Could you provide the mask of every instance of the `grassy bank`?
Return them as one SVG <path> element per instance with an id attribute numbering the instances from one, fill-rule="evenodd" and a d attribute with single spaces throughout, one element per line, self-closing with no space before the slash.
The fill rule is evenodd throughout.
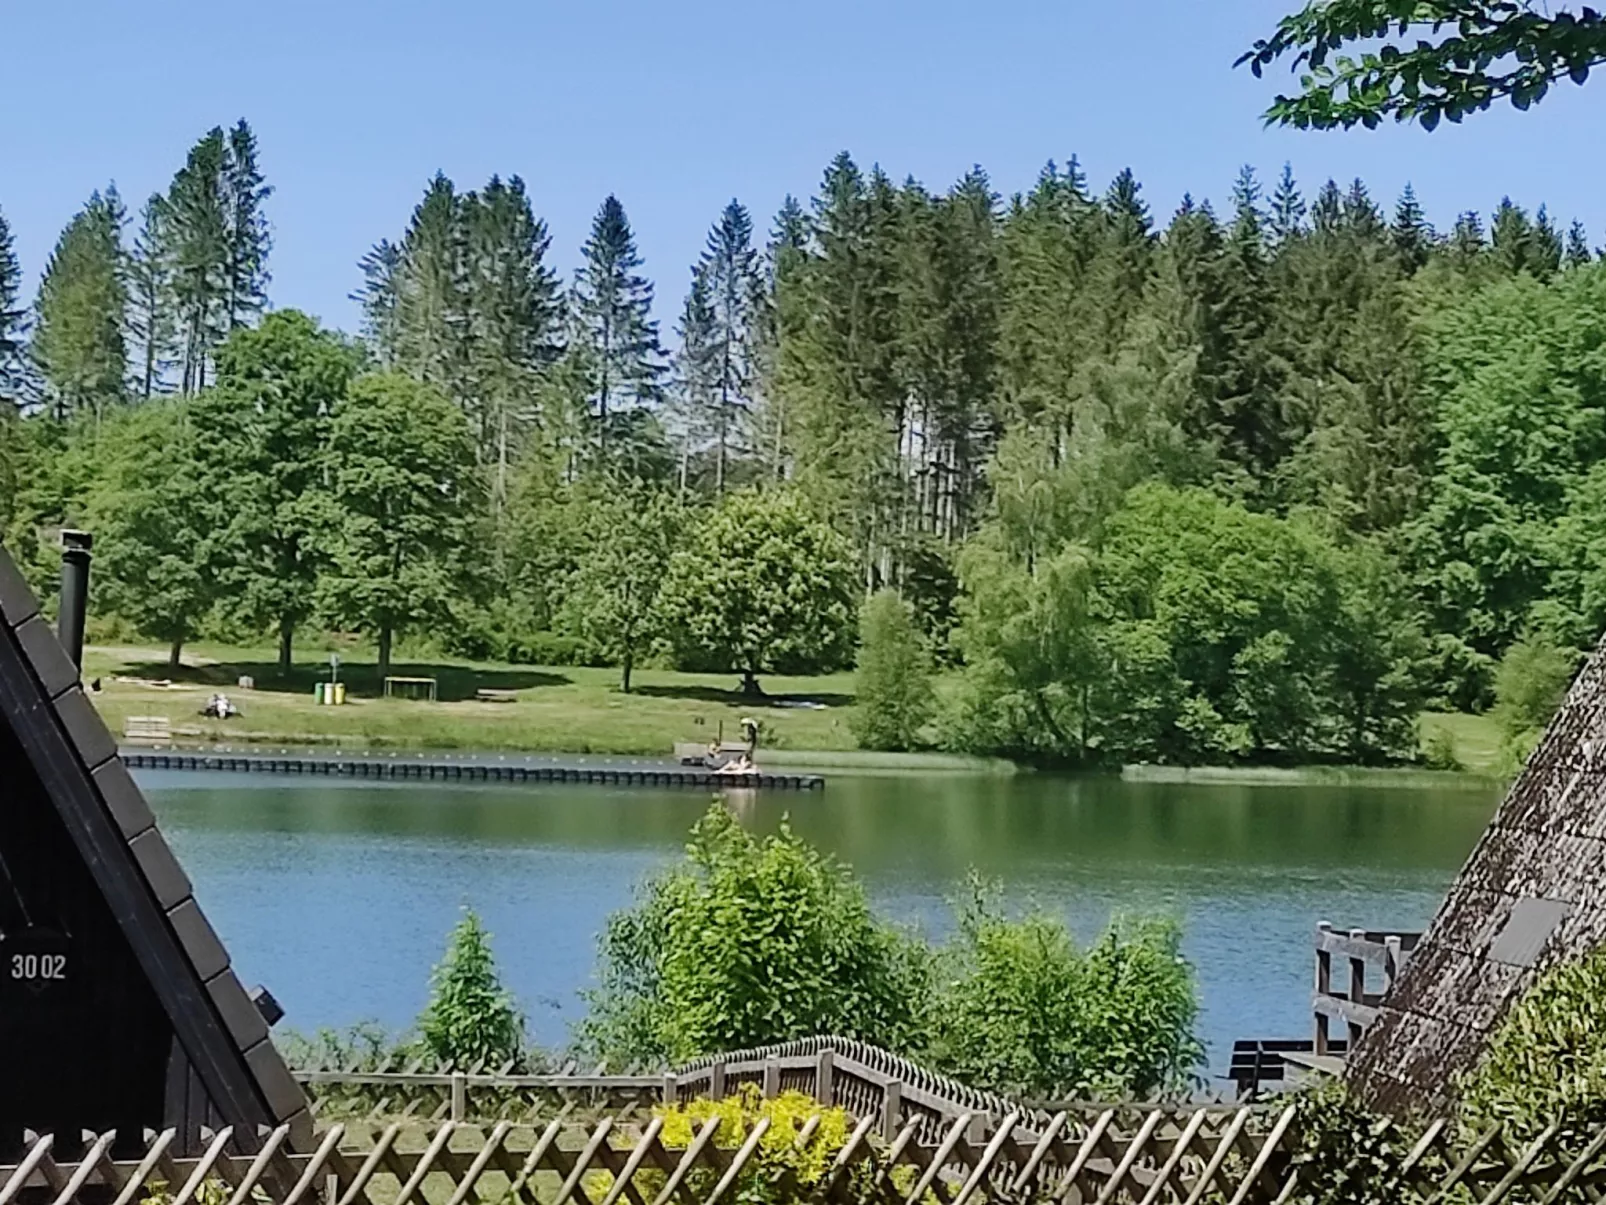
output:
<path id="1" fill-rule="evenodd" d="M 319 706 L 312 697 L 315 682 L 328 679 L 327 654 L 309 652 L 288 676 L 280 676 L 270 649 L 204 645 L 186 651 L 182 668 L 172 673 L 158 648 L 91 646 L 86 652 L 86 677 L 102 682 L 92 699 L 118 736 L 130 716 L 166 716 L 181 743 L 273 744 L 361 748 L 494 750 L 667 757 L 676 743 L 739 739 L 741 718 L 752 715 L 763 724 L 764 761 L 779 768 L 850 774 L 1011 773 L 1016 767 L 1005 761 L 931 753 L 887 754 L 858 751 L 848 722 L 855 687 L 852 674 L 764 678 L 765 698 L 754 701 L 739 694 L 737 675 L 640 670 L 630 696 L 620 692 L 617 670 L 576 667 L 533 667 L 439 659 L 396 662 L 393 675 L 436 678 L 438 703 L 383 698 L 373 661 L 344 662 L 339 675 L 349 688 L 345 706 Z M 1279 769 L 1180 770 L 1139 766 L 1130 772 L 1149 781 L 1325 782 L 1429 785 L 1441 776 L 1418 770 Z M 1488 717 L 1433 713 L 1423 716 L 1424 735 L 1443 730 L 1466 772 L 1486 777 L 1498 774 L 1500 731 Z M 204 720 L 198 713 L 215 690 L 224 690 L 245 714 L 230 721 Z M 254 679 L 254 690 L 238 689 L 242 676 Z M 484 701 L 480 691 L 491 691 L 507 701 Z"/>
<path id="2" fill-rule="evenodd" d="M 102 681 L 93 701 L 119 737 L 129 716 L 166 716 L 180 741 L 364 747 L 501 750 L 668 756 L 676 742 L 708 742 L 722 731 L 727 740 L 740 739 L 740 719 L 752 715 L 763 724 L 763 745 L 778 751 L 853 749 L 854 741 L 847 722 L 853 691 L 852 675 L 764 679 L 765 700 L 743 698 L 735 675 L 699 675 L 647 670 L 637 672 L 630 696 L 619 692 L 617 670 L 576 667 L 546 668 L 447 661 L 394 663 L 392 675 L 436 678 L 438 703 L 383 698 L 373 663 L 342 664 L 339 678 L 349 686 L 345 706 L 319 706 L 313 699 L 314 682 L 329 678 L 328 664 L 298 664 L 288 677 L 279 675 L 270 650 L 204 646 L 186 651 L 183 668 L 173 673 L 157 649 L 92 647 L 86 651 L 85 677 Z M 204 720 L 198 713 L 215 690 L 224 690 L 244 714 L 228 721 Z M 482 701 L 480 690 L 496 691 L 508 701 Z M 254 678 L 255 689 L 238 689 L 240 677 Z"/>

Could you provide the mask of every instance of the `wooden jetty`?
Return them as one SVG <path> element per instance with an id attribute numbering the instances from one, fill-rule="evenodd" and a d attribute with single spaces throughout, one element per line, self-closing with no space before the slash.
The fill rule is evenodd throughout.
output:
<path id="1" fill-rule="evenodd" d="M 123 761 L 131 769 L 230 772 L 320 776 L 357 779 L 483 782 L 526 784 L 537 783 L 712 789 L 811 791 L 824 789 L 824 778 L 818 775 L 768 772 L 729 773 L 651 762 L 624 764 L 543 761 L 526 758 L 490 759 L 429 756 L 392 756 L 275 752 L 159 749 L 130 749 L 123 751 Z"/>

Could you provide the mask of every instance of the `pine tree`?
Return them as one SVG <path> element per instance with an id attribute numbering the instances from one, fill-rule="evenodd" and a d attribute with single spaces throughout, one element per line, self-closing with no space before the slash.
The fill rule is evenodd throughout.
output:
<path id="1" fill-rule="evenodd" d="M 707 298 L 712 310 L 716 371 L 708 431 L 715 447 L 714 490 L 721 495 L 727 487 L 728 466 L 732 453 L 743 451 L 739 442 L 752 417 L 757 383 L 760 329 L 759 309 L 763 288 L 758 255 L 752 244 L 752 224 L 746 208 L 733 198 L 709 234 L 699 268 L 706 281 Z"/>
<path id="2" fill-rule="evenodd" d="M 98 426 L 110 408 L 123 400 L 127 360 L 124 335 L 128 300 L 123 270 L 122 230 L 126 217 L 114 186 L 95 193 L 64 230 L 46 266 L 35 309 L 31 356 L 43 382 L 48 410 L 58 421 L 85 419 Z"/>
<path id="3" fill-rule="evenodd" d="M 1562 250 L 1560 237 L 1551 224 L 1545 210 L 1541 208 L 1537 220 L 1531 219 L 1526 211 L 1504 197 L 1496 212 L 1490 231 L 1493 262 L 1506 273 L 1516 275 L 1525 272 L 1540 280 L 1548 280 L 1559 267 Z"/>
<path id="4" fill-rule="evenodd" d="M 505 182 L 494 176 L 483 189 L 465 196 L 462 205 L 467 369 L 473 395 L 470 417 L 476 422 L 480 461 L 491 467 L 492 505 L 499 514 L 507 501 L 510 470 L 527 437 L 540 421 L 536 402 L 540 377 L 561 355 L 562 299 L 557 275 L 544 261 L 551 242 L 545 223 L 535 216 L 522 179 L 514 175 Z"/>
<path id="5" fill-rule="evenodd" d="M 211 353 L 229 329 L 227 268 L 230 260 L 230 215 L 222 184 L 228 158 L 225 134 L 221 128 L 214 128 L 192 148 L 182 169 L 176 174 L 167 194 L 165 229 L 169 239 L 166 257 L 172 266 L 174 300 L 181 344 L 181 389 L 188 396 L 205 388 Z"/>
<path id="6" fill-rule="evenodd" d="M 1450 261 L 1464 271 L 1481 262 L 1487 253 L 1488 247 L 1480 215 L 1474 211 L 1466 211 L 1458 216 L 1449 243 Z"/>
<path id="7" fill-rule="evenodd" d="M 4 214 L 0 211 L 0 420 L 7 418 L 7 402 L 13 409 L 20 407 L 25 373 L 25 340 L 28 322 L 27 310 L 21 305 L 22 273 L 20 262 L 15 252 L 14 237 Z"/>
<path id="8" fill-rule="evenodd" d="M 689 488 L 692 454 L 707 440 L 709 419 L 721 413 L 719 398 L 720 354 L 717 317 L 710 293 L 708 273 L 704 264 L 692 269 L 692 280 L 676 330 L 680 343 L 672 365 L 673 402 L 671 409 L 679 451 L 679 489 L 683 499 Z"/>
<path id="9" fill-rule="evenodd" d="M 801 281 L 808 267 L 810 234 L 807 214 L 799 201 L 788 193 L 774 222 L 765 259 L 765 286 L 759 309 L 760 332 L 759 351 L 760 408 L 755 423 L 755 436 L 768 478 L 782 481 L 787 473 L 789 428 L 784 387 L 780 381 L 780 347 L 784 340 L 795 339 L 808 318 Z"/>
<path id="10" fill-rule="evenodd" d="M 1129 167 L 1118 174 L 1106 194 L 1103 205 L 1104 229 L 1097 263 L 1093 269 L 1106 354 L 1112 354 L 1119 345 L 1128 320 L 1138 307 L 1148 282 L 1154 241 L 1151 216 L 1133 172 Z"/>
<path id="11" fill-rule="evenodd" d="M 229 131 L 220 182 L 225 218 L 225 240 L 223 316 L 226 332 L 247 324 L 261 313 L 267 302 L 266 290 L 270 279 L 266 265 L 271 246 L 271 238 L 263 206 L 272 192 L 258 167 L 256 137 L 243 118 Z"/>
<path id="12" fill-rule="evenodd" d="M 1433 231 L 1411 185 L 1407 182 L 1397 204 L 1391 232 L 1394 247 L 1407 274 L 1416 272 L 1426 264 L 1435 239 Z"/>
<path id="13" fill-rule="evenodd" d="M 1589 245 L 1585 228 L 1581 222 L 1575 220 L 1571 225 L 1568 233 L 1565 257 L 1566 265 L 1570 268 L 1584 266 L 1592 262 L 1595 257 Z"/>
<path id="14" fill-rule="evenodd" d="M 1307 207 L 1296 183 L 1291 164 L 1285 163 L 1271 202 L 1268 227 L 1272 240 L 1276 245 L 1282 245 L 1304 233 Z"/>
<path id="15" fill-rule="evenodd" d="M 663 368 L 656 323 L 651 317 L 653 285 L 637 271 L 642 265 L 624 209 L 615 196 L 608 196 L 594 219 L 591 235 L 583 247 L 584 264 L 577 273 L 572 299 L 573 338 L 587 347 L 592 374 L 590 405 L 595 426 L 599 466 L 607 470 L 610 464 L 610 429 L 627 427 L 637 422 L 621 412 L 652 405 L 659 400 Z"/>
<path id="16" fill-rule="evenodd" d="M 402 241 L 394 281 L 395 360 L 398 366 L 420 381 L 433 385 L 466 408 L 467 339 L 466 252 L 462 215 L 463 202 L 451 180 L 439 172 L 429 182 Z"/>
<path id="17" fill-rule="evenodd" d="M 169 217 L 165 199 L 159 194 L 150 197 L 141 211 L 141 220 L 128 261 L 128 334 L 134 365 L 133 390 L 144 400 L 171 390 L 169 375 L 176 362 L 173 357 L 177 347 L 176 304 L 174 294 L 174 266 L 171 258 L 172 238 L 168 229 Z"/>
<path id="18" fill-rule="evenodd" d="M 349 299 L 358 303 L 362 312 L 362 334 L 378 364 L 389 369 L 397 363 L 399 336 L 398 303 L 399 274 L 402 261 L 402 248 L 388 239 L 381 239 L 357 262 L 364 279 L 362 286 L 349 295 Z"/>

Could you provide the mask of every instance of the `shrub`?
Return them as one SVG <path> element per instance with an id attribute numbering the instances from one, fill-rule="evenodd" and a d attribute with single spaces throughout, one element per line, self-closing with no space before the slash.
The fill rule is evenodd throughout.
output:
<path id="1" fill-rule="evenodd" d="M 1562 703 L 1578 663 L 1578 654 L 1538 637 L 1525 637 L 1509 647 L 1495 673 L 1495 714 L 1503 733 L 1503 754 L 1509 769 L 1519 768 Z"/>
<path id="2" fill-rule="evenodd" d="M 861 611 L 860 642 L 856 688 L 857 706 L 850 720 L 859 745 L 869 750 L 896 751 L 912 749 L 920 743 L 920 731 L 932 715 L 932 662 L 909 605 L 894 590 L 881 590 L 866 601 Z"/>
<path id="3" fill-rule="evenodd" d="M 1193 972 L 1181 955 L 1178 927 L 1162 921 L 1115 922 L 1089 950 L 1080 951 L 1062 922 L 1040 912 L 1012 921 L 997 911 L 973 879 L 971 900 L 961 911 L 957 940 L 943 956 L 943 984 L 934 1008 L 930 1056 L 933 1066 L 972 1085 L 1012 1095 L 1058 1098 L 1157 1094 L 1190 1087 L 1203 1052 L 1193 1033 L 1197 1006 Z"/>
<path id="4" fill-rule="evenodd" d="M 761 840 L 745 833 L 717 800 L 692 832 L 687 863 L 651 881 L 639 906 L 612 917 L 602 940 L 599 989 L 588 995 L 592 1012 L 579 1031 L 582 1046 L 609 1064 L 626 1065 L 642 1060 L 677 1062 L 708 1054 L 823 1033 L 860 1038 L 897 1050 L 907 1049 L 918 1030 L 919 1016 L 928 991 L 928 959 L 923 948 L 872 915 L 863 889 L 840 864 L 808 847 L 784 824 L 777 835 Z"/>
<path id="5" fill-rule="evenodd" d="M 1598 950 L 1579 960 L 1561 964 L 1543 975 L 1524 993 L 1495 1032 L 1480 1063 L 1461 1086 L 1461 1119 L 1467 1128 L 1480 1131 L 1497 1122 L 1518 1141 L 1529 1141 L 1552 1122 L 1563 1125 L 1558 1141 L 1565 1150 L 1585 1146 L 1606 1123 L 1606 949 Z"/>
<path id="6" fill-rule="evenodd" d="M 509 993 L 501 985 L 486 932 L 476 912 L 469 909 L 451 933 L 447 953 L 432 973 L 432 995 L 418 1023 L 420 1050 L 444 1066 L 463 1068 L 523 1063 L 523 1021 Z"/>

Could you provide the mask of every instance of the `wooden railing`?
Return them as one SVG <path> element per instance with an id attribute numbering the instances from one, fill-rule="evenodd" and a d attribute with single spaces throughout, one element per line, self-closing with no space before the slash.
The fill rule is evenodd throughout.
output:
<path id="1" fill-rule="evenodd" d="M 1332 1022 L 1343 1025 L 1346 1047 L 1352 1049 L 1362 1034 L 1376 1021 L 1378 1004 L 1421 939 L 1421 933 L 1375 932 L 1358 929 L 1341 932 L 1321 921 L 1317 931 L 1315 988 L 1312 1001 L 1315 1023 L 1314 1053 L 1319 1058 L 1333 1055 Z M 1335 956 L 1348 967 L 1343 990 L 1335 990 L 1333 970 Z M 1374 968 L 1381 970 L 1381 982 L 1374 986 L 1370 972 Z"/>
<path id="2" fill-rule="evenodd" d="M 667 1142 L 662 1117 L 637 1124 L 606 1117 L 585 1126 L 554 1120 L 542 1126 L 389 1125 L 375 1132 L 334 1124 L 306 1151 L 290 1153 L 286 1128 L 271 1132 L 256 1155 L 237 1154 L 230 1130 L 207 1135 L 201 1157 L 172 1157 L 173 1132 L 150 1136 L 141 1158 L 112 1159 L 114 1135 L 89 1136 L 70 1157 L 49 1137 L 33 1139 L 21 1163 L 0 1167 L 0 1202 L 100 1205 L 313 1205 L 463 1205 L 483 1201 L 524 1205 L 715 1205 L 777 1190 L 788 1200 L 933 1205 L 1008 1202 L 1024 1205 L 1241 1205 L 1302 1199 L 1345 1200 L 1339 1184 L 1323 1184 L 1321 1168 L 1344 1162 L 1306 1158 L 1294 1106 L 1276 1113 L 1254 1108 L 1158 1110 L 1126 1120 L 1111 1109 L 1092 1117 L 1062 1112 L 1031 1126 L 1017 1114 L 983 1127 L 964 1114 L 928 1140 L 913 1119 L 888 1138 L 868 1116 L 830 1146 L 814 1151 L 823 1130 L 819 1116 L 771 1136 L 766 1118 L 721 1134 L 719 1120 L 702 1123 L 686 1141 Z M 1454 1200 L 1479 1205 L 1524 1201 L 1599 1200 L 1606 1191 L 1606 1129 L 1582 1147 L 1560 1148 L 1553 1128 L 1530 1142 L 1507 1141 L 1498 1129 L 1470 1138 L 1439 1122 L 1394 1153 L 1369 1197 L 1406 1205 Z M 818 1153 L 820 1172 L 806 1181 L 787 1183 L 775 1157 L 777 1136 L 782 1152 Z"/>

